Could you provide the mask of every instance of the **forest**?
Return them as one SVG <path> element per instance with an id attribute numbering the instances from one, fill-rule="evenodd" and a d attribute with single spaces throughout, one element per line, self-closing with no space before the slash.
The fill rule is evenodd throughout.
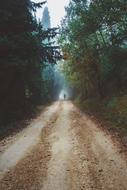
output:
<path id="1" fill-rule="evenodd" d="M 110 121 L 117 127 L 123 127 L 125 132 L 125 127 L 127 124 L 127 55 L 127 0 L 93 0 L 89 1 L 85 0 L 71 0 L 69 4 L 66 8 L 66 15 L 61 24 L 59 42 L 62 49 L 65 62 L 62 69 L 66 76 L 66 77 L 70 82 L 74 89 L 75 95 L 74 93 L 75 102 L 80 105 L 82 109 L 89 113 L 95 114 L 95 115 Z"/>
<path id="2" fill-rule="evenodd" d="M 1 24 L 0 33 L 0 87 L 1 85 L 0 94 L 1 105 L 0 110 L 0 124 L 3 125 L 22 119 L 25 116 L 33 113 L 37 105 L 44 104 L 55 99 L 55 91 L 57 84 L 55 84 L 55 80 L 53 68 L 56 63 L 61 57 L 59 47 L 53 44 L 53 40 L 58 32 L 58 28 L 50 28 L 50 18 L 49 13 L 47 8 L 45 8 L 43 15 L 42 21 L 37 21 L 36 14 L 36 10 L 44 6 L 46 2 L 38 3 L 31 2 L 30 0 L 10 0 L 6 1 L 2 0 L 0 7 L 0 26 Z M 44 21 L 47 19 L 48 26 Z"/>
<path id="3" fill-rule="evenodd" d="M 5 0 L 1 0 L 0 3 L 0 190 L 127 190 L 127 0 L 45 0 Z"/>
<path id="4" fill-rule="evenodd" d="M 60 59 L 60 70 L 66 78 L 66 82 L 71 89 L 71 96 L 75 103 L 82 109 L 90 114 L 94 114 L 110 122 L 118 128 L 122 126 L 125 132 L 127 121 L 127 70 L 127 4 L 126 0 L 71 0 L 66 8 L 66 15 L 62 20 L 59 28 L 52 28 L 51 23 L 50 14 L 46 5 L 46 1 L 38 3 L 33 2 L 29 0 L 10 0 L 6 1 L 2 1 L 0 8 L 0 22 L 1 26 L 0 33 L 0 87 L 1 85 L 0 96 L 1 103 L 0 112 L 0 125 L 4 126 L 33 114 L 38 106 L 52 102 L 57 99 L 62 88 L 61 77 L 59 71 L 54 69 Z M 36 11 L 43 7 L 43 11 L 42 19 L 36 19 Z"/>

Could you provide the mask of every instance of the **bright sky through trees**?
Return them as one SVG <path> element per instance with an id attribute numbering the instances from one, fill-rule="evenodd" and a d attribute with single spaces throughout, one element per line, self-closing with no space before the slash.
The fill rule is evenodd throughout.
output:
<path id="1" fill-rule="evenodd" d="M 47 0 L 47 1 L 46 5 L 48 6 L 50 13 L 51 19 L 51 23 L 53 27 L 59 25 L 60 23 L 60 19 L 61 21 L 62 17 L 64 17 L 65 13 L 65 11 L 64 7 L 68 5 L 69 1 L 70 0 Z M 44 8 L 40 9 L 37 11 L 37 18 L 42 18 L 42 13 L 43 9 Z M 42 2 L 39 0 L 34 0 L 34 2 Z"/>

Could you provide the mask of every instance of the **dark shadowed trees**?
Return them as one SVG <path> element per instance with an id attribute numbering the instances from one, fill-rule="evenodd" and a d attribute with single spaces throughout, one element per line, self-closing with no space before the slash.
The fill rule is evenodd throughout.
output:
<path id="1" fill-rule="evenodd" d="M 60 56 L 58 48 L 49 44 L 42 43 L 46 38 L 54 38 L 56 34 L 56 30 L 51 30 L 45 31 L 42 27 L 41 23 L 38 23 L 35 16 L 36 8 L 40 7 L 46 2 L 38 3 L 34 3 L 29 0 L 14 0 L 16 1 L 10 0 L 5 1 L 3 0 L 0 4 L 0 87 L 0 99 L 1 103 L 0 114 L 1 115 L 0 122 L 8 123 L 8 121 L 15 120 L 16 118 L 20 118 L 27 113 L 36 106 L 44 101 L 43 90 L 44 80 L 43 82 L 42 72 L 45 66 L 45 62 L 50 63 L 55 63 Z"/>

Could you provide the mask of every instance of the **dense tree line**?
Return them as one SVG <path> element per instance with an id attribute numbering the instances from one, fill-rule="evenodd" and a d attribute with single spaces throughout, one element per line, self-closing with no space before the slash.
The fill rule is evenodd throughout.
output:
<path id="1" fill-rule="evenodd" d="M 108 95 L 124 93 L 127 91 L 127 29 L 127 0 L 93 0 L 89 1 L 85 0 L 71 0 L 66 10 L 66 16 L 63 20 L 61 26 L 61 35 L 59 41 L 63 50 L 63 54 L 65 61 L 63 69 L 67 77 L 75 88 L 81 99 L 93 97 L 103 97 Z"/>
<path id="2" fill-rule="evenodd" d="M 46 65 L 45 63 L 55 64 L 60 57 L 59 48 L 50 43 L 43 43 L 47 38 L 50 39 L 55 37 L 57 33 L 57 29 L 55 28 L 44 30 L 42 24 L 37 22 L 35 15 L 36 9 L 41 7 L 45 2 L 39 3 L 34 3 L 29 0 L 2 0 L 0 4 L 0 99 L 1 103 L 0 112 L 0 122 L 5 123 L 13 119 L 20 118 L 24 114 L 28 112 L 40 103 L 45 102 L 47 94 L 45 92 L 44 82 L 42 75 L 42 73 Z"/>

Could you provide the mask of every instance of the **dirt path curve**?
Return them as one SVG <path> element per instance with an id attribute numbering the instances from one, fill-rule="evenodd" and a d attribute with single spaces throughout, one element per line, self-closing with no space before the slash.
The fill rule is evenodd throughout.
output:
<path id="1" fill-rule="evenodd" d="M 0 159 L 3 160 L 0 164 L 4 175 L 0 181 L 0 190 L 127 190 L 127 158 L 121 154 L 121 151 L 108 135 L 107 135 L 92 121 L 84 114 L 83 114 L 70 102 L 65 101 L 60 103 L 56 103 L 50 107 L 35 122 L 32 128 L 37 129 L 30 132 L 28 127 L 28 133 L 26 133 L 27 139 L 24 144 L 26 148 L 18 145 L 23 136 L 20 138 L 3 153 Z M 5 155 L 7 155 L 9 161 L 4 162 Z M 29 142 L 29 136 L 33 136 L 33 140 Z M 9 155 L 17 154 L 16 159 L 12 155 L 9 159 Z M 21 154 L 16 153 L 21 147 Z M 43 119 L 45 122 L 42 124 Z M 5 166 L 2 166 L 3 162 Z"/>

